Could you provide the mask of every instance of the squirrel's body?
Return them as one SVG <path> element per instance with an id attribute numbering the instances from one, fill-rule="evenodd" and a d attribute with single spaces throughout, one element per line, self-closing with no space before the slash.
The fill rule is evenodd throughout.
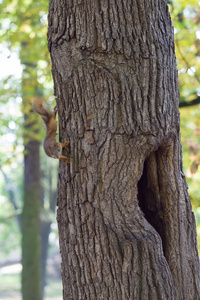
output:
<path id="1" fill-rule="evenodd" d="M 56 141 L 56 135 L 57 127 L 56 118 L 57 108 L 55 107 L 52 113 L 49 109 L 41 99 L 37 98 L 36 97 L 33 104 L 34 108 L 37 112 L 37 113 L 41 115 L 44 122 L 46 126 L 46 136 L 43 144 L 45 152 L 49 157 L 55 158 L 69 162 L 69 159 L 65 156 L 62 155 L 62 148 L 67 146 L 70 142 L 68 141 L 64 143 L 60 143 Z"/>

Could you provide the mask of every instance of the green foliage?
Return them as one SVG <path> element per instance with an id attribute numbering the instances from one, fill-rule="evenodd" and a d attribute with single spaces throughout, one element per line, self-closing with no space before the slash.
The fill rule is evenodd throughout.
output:
<path id="1" fill-rule="evenodd" d="M 23 117 L 21 111 L 21 104 L 22 100 L 20 96 L 19 79 L 12 77 L 14 76 L 8 76 L 10 77 L 0 81 L 1 98 L 0 105 L 0 133 L 1 131 L 0 138 L 0 166 L 9 165 L 13 162 L 22 160 L 22 156 L 20 155 L 23 149 L 21 136 L 22 132 L 21 126 L 23 121 Z"/>
<path id="2" fill-rule="evenodd" d="M 199 86 L 200 82 L 200 27 L 199 22 L 200 18 L 199 1 L 197 0 L 188 1 L 182 0 L 177 0 L 175 1 L 171 1 L 170 9 L 175 33 L 175 39 L 177 63 L 179 72 L 180 101 L 186 101 L 188 102 L 197 98 L 200 94 L 200 90 Z M 198 188 L 200 183 L 200 176 L 198 171 L 199 159 L 200 132 L 200 113 L 197 107 L 182 108 L 180 111 L 181 113 L 181 132 L 184 160 L 184 168 L 189 186 L 189 193 L 194 206 L 198 206 L 200 203 L 200 189 Z"/>
<path id="3" fill-rule="evenodd" d="M 200 18 L 199 1 L 197 0 L 188 1 L 182 0 L 177 0 L 175 1 L 171 1 L 171 4 L 169 5 L 174 28 L 176 49 L 176 54 L 179 73 L 179 78 L 180 100 L 183 101 L 190 101 L 194 99 L 200 95 L 200 90 L 199 86 L 200 82 L 200 61 L 199 57 L 200 53 L 200 28 L 199 24 Z"/>
<path id="4" fill-rule="evenodd" d="M 0 3 L 0 9 L 1 13 L 0 20 L 0 41 L 3 46 L 6 47 L 12 51 L 19 53 L 19 58 L 23 67 L 22 77 L 16 87 L 15 94 L 20 93 L 20 98 L 22 96 L 24 105 L 23 106 L 23 112 L 28 118 L 26 118 L 25 123 L 32 123 L 31 127 L 26 126 L 23 135 L 26 143 L 32 139 L 36 139 L 41 140 L 43 136 L 40 135 L 40 130 L 41 124 L 38 124 L 38 117 L 36 114 L 32 114 L 32 107 L 31 103 L 35 96 L 42 96 L 46 101 L 52 93 L 52 86 L 51 67 L 49 53 L 47 47 L 47 41 L 46 37 L 47 31 L 47 23 L 48 1 L 43 0 L 39 1 L 25 0 L 5 0 Z M 8 88 L 14 85 L 7 83 Z M 10 102 L 10 96 L 6 99 Z M 9 119 L 13 119 L 11 115 Z M 5 80 L 9 80 L 7 77 Z"/>
<path id="5" fill-rule="evenodd" d="M 13 208 L 12 204 L 8 201 L 7 202 L 6 196 L 2 195 L 0 197 L 0 234 L 1 238 L 0 242 L 1 256 L 1 260 L 4 256 L 5 260 L 9 254 L 15 249 L 15 252 L 18 252 L 18 256 L 20 253 L 20 240 L 21 236 L 19 227 L 17 223 L 16 215 L 16 211 Z"/>
<path id="6" fill-rule="evenodd" d="M 44 136 L 44 129 L 42 132 L 39 128 L 43 128 L 36 113 L 32 113 L 32 107 L 31 102 L 35 96 L 41 96 L 46 100 L 50 98 L 52 94 L 52 88 L 51 67 L 46 37 L 47 31 L 47 23 L 48 1 L 43 0 L 39 1 L 25 0 L 6 0 L 0 2 L 0 41 L 2 46 L 0 50 L 3 51 L 6 47 L 8 58 L 13 52 L 17 53 L 23 67 L 23 76 L 18 78 L 11 76 L 3 79 L 0 83 L 1 94 L 0 103 L 0 131 L 2 136 L 1 141 L 0 145 L 5 145 L 0 150 L 0 164 L 11 163 L 16 157 L 19 149 L 18 145 L 22 145 L 22 136 L 26 144 L 31 139 L 42 140 Z M 22 98 L 23 100 L 23 113 L 29 117 L 24 120 L 22 113 Z M 23 127 L 24 122 L 33 125 Z M 7 139 L 5 143 L 2 139 Z M 7 138 L 9 135 L 10 139 Z"/>
<path id="7" fill-rule="evenodd" d="M 196 207 L 200 206 L 200 174 L 199 170 L 200 158 L 200 110 L 199 110 L 192 107 L 190 108 L 180 110 L 181 114 L 181 134 L 183 150 L 184 161 L 184 171 L 186 175 L 186 179 L 189 186 L 189 193 L 193 206 Z"/>
<path id="8" fill-rule="evenodd" d="M 180 102 L 189 102 L 196 99 L 200 96 L 200 19 L 199 0 L 193 0 L 189 1 L 183 0 L 172 0 L 169 4 L 174 28 L 176 49 L 177 65 L 179 72 L 179 80 Z M 199 105 L 180 109 L 181 117 L 181 135 L 183 150 L 183 162 L 184 170 L 189 189 L 189 193 L 195 214 L 197 225 L 197 234 L 199 249 L 200 251 L 200 215 L 199 211 L 200 201 L 200 172 L 199 168 L 200 160 L 200 114 Z"/>
<path id="9" fill-rule="evenodd" d="M 47 21 L 48 1 L 40 0 L 42 1 L 22 0 L 19 1 L 11 0 L 0 1 L 0 34 L 1 50 L 8 53 L 7 57 L 14 52 L 18 55 L 22 69 L 15 76 L 4 78 L 1 82 L 0 88 L 2 89 L 0 111 L 2 117 L 0 121 L 0 130 L 2 134 L 1 140 L 0 159 L 0 167 L 4 165 L 3 169 L 8 179 L 14 183 L 12 191 L 18 186 L 22 187 L 23 177 L 23 156 L 27 157 L 28 152 L 23 151 L 31 141 L 37 141 L 43 139 L 44 135 L 44 131 L 40 130 L 42 127 L 37 114 L 33 112 L 32 103 L 34 97 L 41 97 L 45 100 L 52 98 L 52 90 L 51 69 L 46 37 L 47 29 Z M 39 221 L 40 197 L 29 190 L 25 203 L 33 199 L 32 204 L 24 206 L 23 213 L 23 232 L 29 229 L 32 234 L 24 234 L 22 239 L 23 243 L 23 264 L 25 267 L 23 273 L 23 285 L 27 284 L 28 277 L 33 291 L 30 291 L 35 298 L 40 299 L 40 290 L 38 282 L 41 274 L 38 266 L 40 263 L 39 235 L 40 231 Z M 11 198 L 6 188 L 6 180 L 3 180 L 2 188 L 5 190 L 3 197 L 5 201 L 4 208 L 10 212 L 1 219 L 2 225 L 2 236 L 8 237 L 12 230 L 13 222 L 15 222 L 14 234 L 20 226 L 16 226 L 17 213 L 21 213 L 22 202 L 21 204 L 22 195 L 21 190 L 16 193 L 17 197 Z M 11 238 L 10 243 L 6 248 L 7 252 L 9 247 L 15 248 L 15 244 Z M 17 172 L 9 172 L 17 165 Z M 16 183 L 14 179 L 17 175 L 20 182 Z M 23 293 L 29 293 L 29 289 L 23 289 Z M 25 184 L 24 195 L 26 195 L 27 184 Z M 32 299 L 30 294 L 26 299 Z M 32 258 L 33 263 L 30 262 Z"/>

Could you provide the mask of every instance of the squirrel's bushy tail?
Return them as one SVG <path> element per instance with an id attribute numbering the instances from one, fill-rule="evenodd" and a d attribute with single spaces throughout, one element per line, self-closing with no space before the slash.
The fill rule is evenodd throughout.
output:
<path id="1" fill-rule="evenodd" d="M 33 107 L 36 111 L 37 113 L 41 115 L 43 120 L 46 125 L 48 124 L 53 115 L 53 111 L 52 113 L 46 104 L 45 104 L 43 100 L 39 98 L 35 98 L 33 102 Z"/>

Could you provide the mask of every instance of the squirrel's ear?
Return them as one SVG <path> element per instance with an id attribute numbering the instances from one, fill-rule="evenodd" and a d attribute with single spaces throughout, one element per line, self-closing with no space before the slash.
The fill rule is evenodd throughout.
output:
<path id="1" fill-rule="evenodd" d="M 48 146 L 47 146 L 50 151 L 51 149 L 50 145 L 49 144 Z"/>
<path id="2" fill-rule="evenodd" d="M 57 142 L 54 142 L 54 146 L 57 146 Z"/>

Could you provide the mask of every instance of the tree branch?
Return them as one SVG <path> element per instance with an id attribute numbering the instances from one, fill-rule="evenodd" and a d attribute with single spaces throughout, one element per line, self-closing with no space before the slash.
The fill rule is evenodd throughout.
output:
<path id="1" fill-rule="evenodd" d="M 188 101 L 180 102 L 179 104 L 179 108 L 188 107 L 193 106 L 199 104 L 200 104 L 200 97 L 197 97 L 197 98 L 191 101 L 187 102 Z"/>

